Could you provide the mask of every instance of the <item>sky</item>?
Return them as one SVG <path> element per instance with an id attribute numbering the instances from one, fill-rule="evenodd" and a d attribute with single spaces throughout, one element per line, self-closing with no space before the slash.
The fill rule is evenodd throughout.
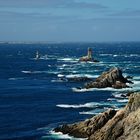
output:
<path id="1" fill-rule="evenodd" d="M 0 0 L 0 41 L 32 41 L 65 42 L 99 42 L 128 41 L 140 41 L 140 0 Z"/>

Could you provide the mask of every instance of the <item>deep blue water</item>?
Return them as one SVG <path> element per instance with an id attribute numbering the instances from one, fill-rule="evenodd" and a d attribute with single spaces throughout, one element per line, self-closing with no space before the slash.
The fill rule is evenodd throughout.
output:
<path id="1" fill-rule="evenodd" d="M 123 92 L 138 90 L 140 89 L 140 43 L 131 42 L 133 43 L 76 43 L 54 44 L 0 44 L 0 139 L 28 139 L 32 140 L 48 139 L 46 140 L 60 139 L 60 137 L 54 134 L 50 133 L 53 128 L 61 124 L 83 120 L 101 112 L 109 108 L 119 108 L 125 105 L 127 101 L 126 99 L 115 97 L 111 95 L 118 95 Z M 119 66 L 122 69 L 125 76 L 129 75 L 134 77 L 133 78 L 134 85 L 129 85 L 133 88 L 118 90 L 114 90 L 109 88 L 105 89 L 96 89 L 92 91 L 84 92 L 77 92 L 72 88 L 79 86 L 83 86 L 84 83 L 69 82 L 60 80 L 60 76 L 70 77 L 84 75 L 90 77 L 95 78 L 103 72 L 115 66 Z M 78 58 L 86 54 L 88 46 L 93 49 L 93 56 L 101 62 L 99 63 L 79 63 Z M 41 56 L 39 60 L 35 60 L 35 54 L 38 49 Z"/>

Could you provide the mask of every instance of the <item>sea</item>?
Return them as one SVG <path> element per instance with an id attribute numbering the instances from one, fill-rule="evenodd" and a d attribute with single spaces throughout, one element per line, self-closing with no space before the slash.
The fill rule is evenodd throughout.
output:
<path id="1" fill-rule="evenodd" d="M 68 135 L 64 135 L 61 133 L 56 133 L 52 130 L 58 126 L 64 124 L 78 122 L 97 115 L 106 110 L 112 108 L 117 110 L 125 106 L 129 99 L 121 96 L 123 94 L 133 91 L 140 91 L 140 42 L 116 42 L 114 43 L 16 43 L 1 43 L 0 46 L 0 140 L 65 140 L 79 140 Z M 130 76 L 134 84 L 129 84 L 130 88 L 120 89 L 107 88 L 86 90 L 84 89 L 78 89 L 75 87 L 83 87 L 86 82 L 80 82 L 64 80 L 63 79 L 78 77 L 87 77 L 95 79 L 103 72 L 108 70 L 114 67 L 119 67 L 123 72 L 123 76 Z M 93 57 L 101 62 L 98 63 L 88 62 L 78 62 L 79 58 L 87 54 L 87 49 L 90 47 L 93 51 Z M 36 59 L 36 54 L 37 50 L 40 56 L 39 59 Z"/>

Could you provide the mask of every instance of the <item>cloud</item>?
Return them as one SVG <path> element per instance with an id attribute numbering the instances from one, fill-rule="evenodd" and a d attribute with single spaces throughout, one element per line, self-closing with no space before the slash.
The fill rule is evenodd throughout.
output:
<path id="1" fill-rule="evenodd" d="M 107 8 L 107 7 L 101 4 L 90 2 L 86 2 L 86 0 L 82 2 L 74 0 L 11 0 L 13 1 L 9 0 L 0 0 L 0 7 L 27 7 L 35 8 L 44 7 L 59 8 L 88 8 L 99 9 L 103 9 Z"/>
<path id="2" fill-rule="evenodd" d="M 109 16 L 122 17 L 140 17 L 140 10 L 125 10 L 123 11 L 114 13 Z"/>

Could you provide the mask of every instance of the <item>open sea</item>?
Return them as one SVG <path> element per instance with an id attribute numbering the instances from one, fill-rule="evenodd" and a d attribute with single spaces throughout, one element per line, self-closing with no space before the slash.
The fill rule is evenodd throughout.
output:
<path id="1" fill-rule="evenodd" d="M 120 94 L 130 91 L 136 91 L 140 90 L 140 42 L 131 42 L 129 43 L 69 43 L 47 44 L 10 44 L 6 43 L 0 44 L 0 139 L 3 140 L 44 140 L 75 139 L 67 135 L 63 135 L 59 133 L 55 133 L 51 130 L 59 125 L 66 123 L 71 123 L 83 120 L 89 118 L 110 108 L 118 109 L 125 106 L 128 100 L 128 99 L 120 96 Z M 94 79 L 100 75 L 104 71 L 106 71 L 113 67 L 118 67 L 122 69 L 124 76 L 132 76 L 134 84 L 129 85 L 130 88 L 116 90 L 111 88 L 97 89 L 93 89 L 89 91 L 81 90 L 76 90 L 75 87 L 82 87 L 86 82 L 73 82 L 63 81 L 62 77 L 67 78 L 77 76 L 86 76 Z M 98 63 L 84 63 L 78 62 L 79 57 L 86 55 L 88 46 L 93 49 L 93 56 L 101 62 Z M 38 61 L 35 58 L 37 50 L 41 56 Z"/>

